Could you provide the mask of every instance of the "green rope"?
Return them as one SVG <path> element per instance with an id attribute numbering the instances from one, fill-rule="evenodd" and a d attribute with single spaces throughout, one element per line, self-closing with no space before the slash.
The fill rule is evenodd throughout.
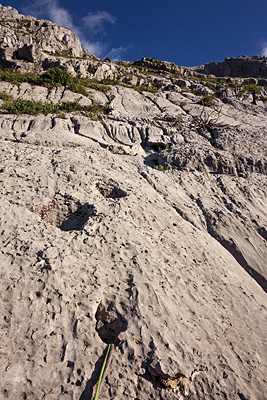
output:
<path id="1" fill-rule="evenodd" d="M 97 387 L 95 395 L 94 400 L 98 400 L 97 399 L 99 392 L 100 387 L 102 378 L 105 368 L 109 353 L 111 346 L 109 343 L 107 351 L 102 367 L 99 378 Z"/>

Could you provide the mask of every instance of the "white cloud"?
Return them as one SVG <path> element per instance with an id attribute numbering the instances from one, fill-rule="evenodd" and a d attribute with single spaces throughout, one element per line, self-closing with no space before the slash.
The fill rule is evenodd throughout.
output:
<path id="1" fill-rule="evenodd" d="M 110 14 L 105 11 L 99 11 L 95 13 L 88 13 L 83 19 L 83 23 L 85 27 L 94 33 L 97 33 L 101 31 L 103 32 L 104 30 L 104 24 L 107 22 L 114 24 L 116 22 L 116 18 Z"/>
<path id="2" fill-rule="evenodd" d="M 266 56 L 267 58 L 267 42 L 266 41 L 262 43 L 262 47 L 261 54 L 262 56 Z"/>
<path id="3" fill-rule="evenodd" d="M 104 56 L 107 50 L 107 48 L 106 44 L 100 41 L 96 42 L 92 42 L 80 37 L 82 45 L 87 50 L 94 55 L 100 58 Z"/>
<path id="4" fill-rule="evenodd" d="M 80 30 L 73 23 L 71 16 L 67 10 L 62 7 L 60 7 L 57 0 L 35 0 L 30 6 L 24 7 L 23 11 L 27 13 L 36 17 L 43 18 L 47 18 L 52 21 L 58 24 L 71 29 L 75 33 L 80 33 Z"/>
<path id="5" fill-rule="evenodd" d="M 117 48 L 112 48 L 107 55 L 112 61 L 121 61 L 123 56 L 123 54 L 125 54 L 128 49 L 128 47 L 125 47 L 121 46 Z"/>
<path id="6" fill-rule="evenodd" d="M 36 17 L 48 19 L 58 24 L 68 28 L 73 32 L 78 35 L 83 46 L 85 48 L 91 53 L 98 57 L 103 58 L 107 55 L 109 57 L 113 60 L 117 60 L 121 58 L 121 56 L 127 49 L 123 47 L 114 48 L 108 52 L 108 47 L 107 43 L 100 40 L 90 40 L 87 36 L 89 31 L 91 38 L 98 33 L 105 33 L 105 24 L 108 23 L 114 24 L 117 19 L 106 11 L 99 11 L 95 13 L 88 13 L 82 20 L 81 27 L 74 24 L 72 17 L 68 10 L 59 5 L 59 0 L 34 0 L 31 5 L 23 8 L 23 12 Z"/>

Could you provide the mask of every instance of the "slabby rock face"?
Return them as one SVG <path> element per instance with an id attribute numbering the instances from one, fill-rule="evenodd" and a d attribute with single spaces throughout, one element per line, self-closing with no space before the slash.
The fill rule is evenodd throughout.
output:
<path id="1" fill-rule="evenodd" d="M 93 398 L 107 345 L 112 343 L 116 347 L 98 399 L 213 400 L 264 400 L 266 389 L 266 284 L 267 230 L 266 90 L 263 79 L 255 80 L 255 93 L 243 92 L 240 86 L 246 79 L 208 81 L 205 76 L 190 74 L 152 59 L 144 59 L 135 64 L 101 63 L 90 73 L 115 77 L 119 70 L 123 78 L 104 92 L 87 87 L 88 96 L 73 92 L 67 87 L 48 88 L 28 83 L 0 82 L 1 107 L 7 94 L 16 99 L 58 103 L 75 102 L 85 106 L 108 105 L 106 114 L 79 112 L 42 115 L 10 114 L 1 108 L 0 129 L 0 184 L 1 200 L 0 225 L 0 287 L 1 399 L 86 400 Z M 88 61 L 54 57 L 54 61 L 78 74 Z M 17 16 L 16 9 L 2 7 L 2 16 L 35 21 L 30 17 Z M 213 102 L 204 104 L 203 95 L 212 95 Z M 27 60 L 28 64 L 38 67 L 38 62 Z M 6 46 L 1 45 L 2 52 L 8 54 Z M 148 68 L 145 75 L 139 67 Z M 157 92 L 148 89 L 157 85 Z"/>

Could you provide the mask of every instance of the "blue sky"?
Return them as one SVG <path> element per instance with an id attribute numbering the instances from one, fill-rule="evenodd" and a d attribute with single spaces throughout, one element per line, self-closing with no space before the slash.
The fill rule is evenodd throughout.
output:
<path id="1" fill-rule="evenodd" d="M 119 0 L 14 0 L 5 1 L 1 0 L 1 4 L 5 6 L 9 5 L 17 9 L 21 14 L 30 14 L 40 18 L 48 19 L 68 27 L 80 36 L 83 46 L 103 60 L 107 55 L 110 59 L 123 60 L 138 60 L 144 57 L 154 57 L 159 60 L 172 61 L 178 65 L 189 66 L 199 65 L 213 61 L 223 61 L 225 57 L 243 55 L 267 55 L 267 0 L 144 0 L 125 1 Z"/>

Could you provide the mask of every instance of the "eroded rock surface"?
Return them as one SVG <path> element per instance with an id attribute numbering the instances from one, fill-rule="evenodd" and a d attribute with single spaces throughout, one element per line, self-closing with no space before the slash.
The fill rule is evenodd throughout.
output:
<path id="1" fill-rule="evenodd" d="M 107 345 L 113 343 L 115 347 L 109 371 L 102 386 L 99 399 L 263 400 L 266 389 L 266 259 L 267 255 L 266 116 L 266 87 L 256 79 L 257 93 L 242 90 L 243 80 L 209 80 L 203 76 L 187 73 L 172 64 L 145 58 L 135 65 L 99 62 L 99 78 L 125 71 L 119 81 L 113 82 L 105 92 L 87 87 L 88 96 L 72 92 L 68 87 L 49 88 L 30 83 L 0 82 L 1 103 L 0 128 L 1 257 L 0 284 L 1 399 L 87 400 L 93 397 Z M 70 112 L 44 115 L 10 114 L 4 108 L 7 93 L 17 99 L 59 104 L 74 102 L 85 106 L 108 105 L 108 113 Z M 12 8 L 2 8 L 2 12 L 20 19 Z M 149 69 L 144 76 L 140 67 Z M 77 65 L 85 60 L 74 60 Z"/>

